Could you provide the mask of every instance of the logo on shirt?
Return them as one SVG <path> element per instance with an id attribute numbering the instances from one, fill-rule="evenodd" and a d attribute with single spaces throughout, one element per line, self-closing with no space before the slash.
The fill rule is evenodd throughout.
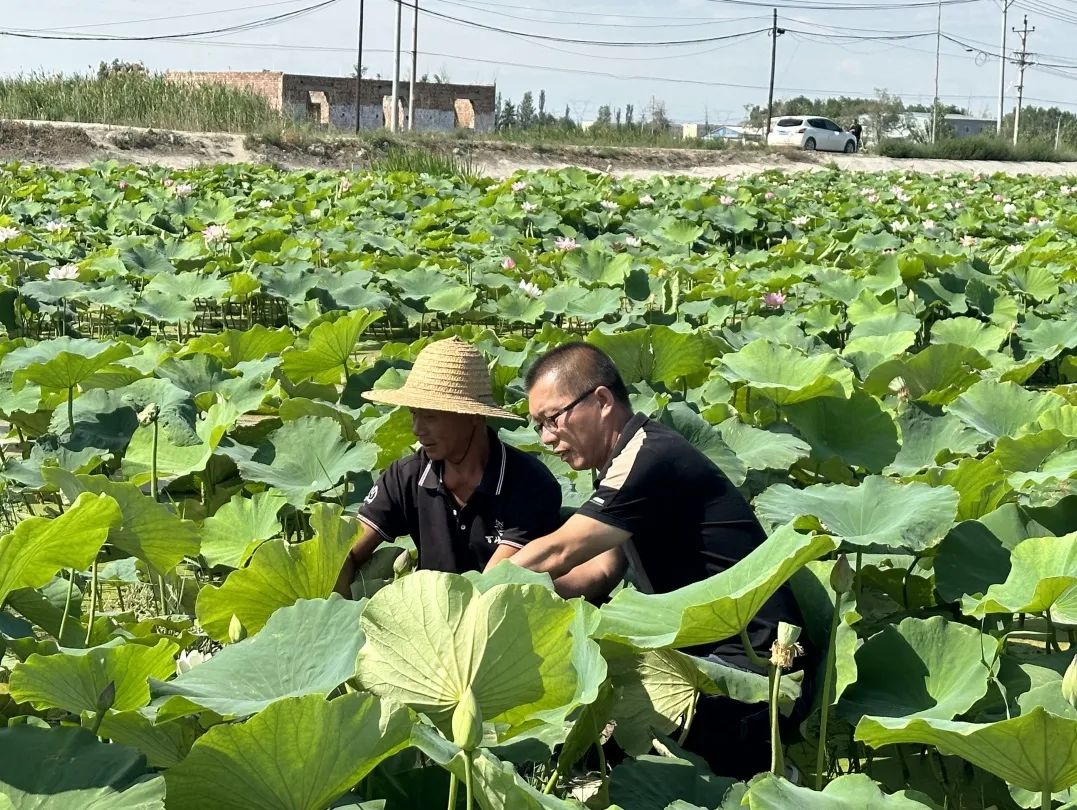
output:
<path id="1" fill-rule="evenodd" d="M 485 538 L 488 544 L 495 544 L 500 543 L 504 529 L 503 521 L 499 520 L 495 520 L 494 527 L 494 534 Z"/>
<path id="2" fill-rule="evenodd" d="M 601 498 L 597 496 L 590 499 L 592 503 L 594 503 L 601 506 L 605 504 L 604 499 Z"/>
<path id="3" fill-rule="evenodd" d="M 364 503 L 369 504 L 377 497 L 378 491 L 378 487 L 376 483 L 370 490 L 364 499 Z"/>

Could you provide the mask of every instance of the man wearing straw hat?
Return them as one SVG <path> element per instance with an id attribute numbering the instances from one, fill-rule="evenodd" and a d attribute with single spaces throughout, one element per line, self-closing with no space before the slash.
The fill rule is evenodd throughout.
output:
<path id="1" fill-rule="evenodd" d="M 461 573 L 468 570 L 482 570 L 499 546 L 519 548 L 530 540 L 555 530 L 560 523 L 561 488 L 547 468 L 537 459 L 503 443 L 486 423 L 486 418 L 523 421 L 519 417 L 498 407 L 494 402 L 489 372 L 481 352 L 455 337 L 431 343 L 420 352 L 404 385 L 400 389 L 367 391 L 361 395 L 371 401 L 410 408 L 413 430 L 420 445 L 419 451 L 390 465 L 377 480 L 358 513 L 364 528 L 345 563 L 336 590 L 346 597 L 358 568 L 368 561 L 379 543 L 410 534 L 418 550 L 418 567 L 424 569 Z"/>

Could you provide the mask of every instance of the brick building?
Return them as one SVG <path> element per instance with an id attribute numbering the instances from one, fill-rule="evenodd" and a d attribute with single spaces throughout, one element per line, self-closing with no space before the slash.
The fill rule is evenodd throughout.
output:
<path id="1" fill-rule="evenodd" d="M 311 76 L 271 71 L 249 72 L 192 72 L 170 71 L 165 76 L 173 82 L 215 83 L 248 90 L 264 97 L 272 107 L 298 119 L 307 119 L 339 128 L 355 130 L 356 115 L 354 78 Z M 494 85 L 462 85 L 443 83 L 416 82 L 415 130 L 423 131 L 465 128 L 486 131 L 493 130 L 496 93 Z M 363 79 L 361 90 L 361 125 L 365 128 L 388 128 L 391 115 L 392 82 L 388 80 Z M 407 129 L 409 83 L 401 81 L 398 119 L 401 129 Z"/>

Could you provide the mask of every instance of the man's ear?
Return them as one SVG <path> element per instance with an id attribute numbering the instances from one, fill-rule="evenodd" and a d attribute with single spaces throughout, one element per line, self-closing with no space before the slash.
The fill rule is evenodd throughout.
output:
<path id="1" fill-rule="evenodd" d="M 612 408 L 616 405 L 616 401 L 611 391 L 606 386 L 599 386 L 595 391 L 594 395 L 598 400 L 600 405 L 603 409 Z"/>

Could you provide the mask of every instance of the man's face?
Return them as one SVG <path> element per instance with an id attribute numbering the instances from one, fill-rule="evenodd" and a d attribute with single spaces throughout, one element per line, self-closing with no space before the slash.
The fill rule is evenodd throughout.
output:
<path id="1" fill-rule="evenodd" d="M 529 391 L 529 411 L 532 423 L 539 426 L 540 441 L 576 471 L 597 468 L 605 463 L 608 449 L 603 439 L 603 407 L 597 392 L 571 391 L 566 389 L 555 374 L 550 374 L 538 379 Z M 553 416 L 586 393 L 587 394 L 568 410 L 555 417 L 556 426 L 552 428 L 543 424 L 546 419 Z"/>
<path id="2" fill-rule="evenodd" d="M 442 461 L 446 459 L 460 459 L 467 451 L 468 446 L 472 440 L 474 431 L 481 429 L 481 417 L 440 411 L 411 408 L 412 430 L 430 459 L 434 461 Z"/>

